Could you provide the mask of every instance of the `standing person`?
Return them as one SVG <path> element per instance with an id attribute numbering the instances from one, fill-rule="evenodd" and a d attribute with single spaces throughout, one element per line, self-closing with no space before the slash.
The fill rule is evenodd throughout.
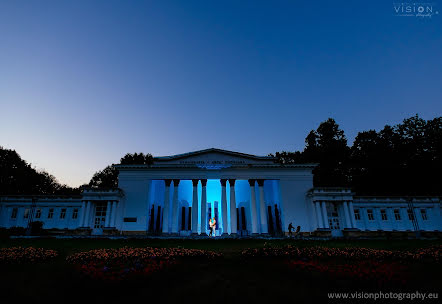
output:
<path id="1" fill-rule="evenodd" d="M 289 237 L 292 237 L 292 229 L 294 229 L 294 225 L 293 227 L 292 223 L 289 223 L 288 229 L 289 233 Z"/>
<path id="2" fill-rule="evenodd" d="M 213 236 L 214 238 L 215 236 L 216 222 L 215 217 L 213 217 L 212 222 Z"/>
<path id="3" fill-rule="evenodd" d="M 213 225 L 211 217 L 209 220 L 209 237 L 211 237 L 213 232 Z"/>

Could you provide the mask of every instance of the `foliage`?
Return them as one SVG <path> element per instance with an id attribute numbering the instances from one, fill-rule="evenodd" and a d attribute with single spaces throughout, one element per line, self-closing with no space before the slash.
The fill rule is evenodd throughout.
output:
<path id="1" fill-rule="evenodd" d="M 86 264 L 75 265 L 75 268 L 83 275 L 90 278 L 111 281 L 118 281 L 130 279 L 137 279 L 146 277 L 165 269 L 177 262 L 165 259 L 151 259 L 149 260 L 138 261 L 131 263 L 115 261 L 109 263 L 99 262 L 90 262 Z"/>
<path id="2" fill-rule="evenodd" d="M 327 275 L 331 279 L 348 279 L 364 281 L 376 281 L 381 286 L 390 283 L 394 283 L 405 284 L 407 277 L 406 267 L 395 262 L 381 263 L 371 260 L 364 260 L 355 262 L 337 263 L 335 262 L 292 260 L 287 262 L 288 266 L 294 269 L 298 269 L 309 272 L 318 272 Z"/>
<path id="3" fill-rule="evenodd" d="M 89 277 L 97 279 L 116 280 L 136 278 L 150 275 L 177 263 L 182 259 L 195 258 L 199 260 L 203 258 L 210 259 L 221 256 L 221 254 L 214 252 L 195 249 L 171 248 L 154 248 L 150 247 L 142 248 L 136 248 L 125 247 L 116 249 L 99 249 L 77 253 L 67 257 L 66 259 L 70 264 L 74 264 L 81 273 Z"/>
<path id="4" fill-rule="evenodd" d="M 32 263 L 41 262 L 53 259 L 59 254 L 55 251 L 41 248 L 27 247 L 12 247 L 8 248 L 0 248 L 0 263 L 9 263 L 13 264 L 22 263 Z"/>
<path id="5" fill-rule="evenodd" d="M 112 249 L 99 249 L 77 253 L 67 257 L 67 261 L 74 264 L 78 263 L 83 264 L 93 261 L 93 262 L 102 261 L 108 262 L 111 261 L 126 261 L 141 260 L 153 258 L 168 258 L 172 259 L 193 257 L 202 258 L 211 258 L 220 257 L 222 254 L 215 252 L 196 249 L 172 248 L 154 248 L 150 247 L 140 248 L 122 247 L 124 248 Z"/>
<path id="6" fill-rule="evenodd" d="M 134 154 L 127 153 L 124 157 L 120 159 L 120 164 L 126 164 L 124 165 L 131 164 L 140 164 L 151 165 L 153 162 L 153 156 L 150 154 L 136 153 L 132 153 Z"/>
<path id="7" fill-rule="evenodd" d="M 43 231 L 43 227 L 44 223 L 41 221 L 34 221 L 30 223 L 31 234 L 34 235 L 41 235 Z"/>
<path id="8" fill-rule="evenodd" d="M 401 123 L 394 126 L 387 125 L 380 131 L 371 130 L 359 132 L 350 148 L 344 133 L 336 122 L 330 118 L 326 121 L 321 123 L 317 129 L 310 132 L 305 139 L 306 145 L 304 150 L 293 152 L 285 151 L 274 153 L 281 164 L 302 163 L 315 163 L 320 164 L 314 170 L 314 186 L 320 187 L 327 186 L 348 186 L 359 195 L 440 195 L 442 190 L 440 173 L 442 169 L 442 117 L 437 117 L 431 120 L 424 120 L 417 115 L 406 119 Z"/>
<path id="9" fill-rule="evenodd" d="M 111 165 L 102 170 L 95 173 L 89 183 L 89 186 L 95 188 L 113 188 L 118 187 L 118 170 Z M 153 162 L 153 156 L 150 154 L 136 153 L 132 154 L 128 153 L 124 157 L 120 159 L 120 164 L 138 164 L 151 165 Z"/>
<path id="10" fill-rule="evenodd" d="M 26 229 L 25 227 L 21 227 L 13 226 L 14 227 L 7 228 L 7 231 L 8 235 L 25 235 L 26 233 Z"/>
<path id="11" fill-rule="evenodd" d="M 310 260 L 313 259 L 318 259 L 325 260 L 338 258 L 346 260 L 357 260 L 361 261 L 370 259 L 378 261 L 395 261 L 403 263 L 408 263 L 411 261 L 423 261 L 438 262 L 441 260 L 442 250 L 442 245 L 423 248 L 413 251 L 396 251 L 377 249 L 351 247 L 343 248 L 313 247 L 299 248 L 288 245 L 284 247 L 275 247 L 249 248 L 242 251 L 242 257 L 280 257 L 304 259 Z"/>
<path id="12" fill-rule="evenodd" d="M 77 188 L 72 188 L 66 185 L 62 185 L 58 183 L 55 177 L 44 171 L 38 171 L 20 157 L 20 156 L 16 151 L 7 149 L 0 147 L 0 195 L 4 195 L 49 194 L 79 194 L 80 190 Z"/>
<path id="13" fill-rule="evenodd" d="M 91 179 L 89 183 L 89 186 L 95 188 L 111 188 L 118 187 L 118 172 L 112 165 L 108 166 L 102 170 L 95 173 Z"/>

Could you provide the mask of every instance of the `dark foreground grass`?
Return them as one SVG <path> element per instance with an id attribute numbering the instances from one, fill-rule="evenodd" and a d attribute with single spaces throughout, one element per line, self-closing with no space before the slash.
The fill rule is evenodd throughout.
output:
<path id="1" fill-rule="evenodd" d="M 224 239 L 210 240 L 117 239 L 14 239 L 0 241 L 0 247 L 31 246 L 57 250 L 60 256 L 54 261 L 29 265 L 1 265 L 0 282 L 2 299 L 31 301 L 35 303 L 46 302 L 56 302 L 60 303 L 74 301 L 78 303 L 92 302 L 99 303 L 155 303 L 272 303 L 310 303 L 318 301 L 325 303 L 342 303 L 342 301 L 332 301 L 327 299 L 327 293 L 338 291 L 353 292 L 357 291 L 408 292 L 438 292 L 442 284 L 441 265 L 420 263 L 409 265 L 409 278 L 405 284 L 401 283 L 379 286 L 374 282 L 364 282 L 345 279 L 335 280 L 319 273 L 311 273 L 290 268 L 283 261 L 276 259 L 245 259 L 241 257 L 241 251 L 246 248 L 253 248 L 265 246 L 282 246 L 290 244 L 296 246 L 360 247 L 395 250 L 408 250 L 442 244 L 441 241 L 410 240 L 406 241 L 374 241 L 370 240 L 350 241 L 306 241 L 284 240 L 255 240 L 251 239 L 235 240 Z M 136 247 L 177 247 L 202 249 L 220 251 L 225 257 L 211 262 L 207 260 L 183 262 L 167 270 L 142 279 L 116 282 L 104 282 L 83 277 L 70 265 L 64 259 L 72 253 L 101 248 L 118 248 L 123 246 Z"/>

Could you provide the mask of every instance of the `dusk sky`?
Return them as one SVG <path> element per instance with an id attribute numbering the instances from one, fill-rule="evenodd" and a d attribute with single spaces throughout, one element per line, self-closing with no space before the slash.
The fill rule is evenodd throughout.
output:
<path id="1" fill-rule="evenodd" d="M 95 172 L 113 163 L 129 152 L 151 153 L 156 156 L 176 154 L 213 147 L 260 155 L 286 150 L 303 150 L 306 135 L 329 117 L 334 118 L 344 131 L 350 144 L 359 131 L 382 128 L 386 124 L 394 125 L 417 113 L 424 119 L 431 119 L 442 114 L 442 14 L 435 14 L 431 18 L 396 16 L 392 1 L 152 1 L 2 1 L 0 8 L 0 145 L 17 151 L 22 157 L 38 169 L 45 169 L 62 183 L 75 186 L 87 183 Z M 433 1 L 435 11 L 442 11 L 442 3 Z"/>

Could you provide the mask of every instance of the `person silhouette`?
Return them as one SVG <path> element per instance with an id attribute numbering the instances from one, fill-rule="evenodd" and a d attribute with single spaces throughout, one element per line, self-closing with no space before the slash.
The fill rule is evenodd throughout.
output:
<path id="1" fill-rule="evenodd" d="M 213 217 L 212 222 L 213 237 L 215 237 L 216 233 L 215 231 L 216 229 L 216 222 L 215 217 Z"/>
<path id="2" fill-rule="evenodd" d="M 211 218 L 209 218 L 209 237 L 211 237 L 213 232 L 213 223 Z"/>
<path id="3" fill-rule="evenodd" d="M 294 231 L 294 227 L 291 222 L 290 222 L 288 226 L 289 236 L 290 237 L 292 237 L 292 228 Z"/>

